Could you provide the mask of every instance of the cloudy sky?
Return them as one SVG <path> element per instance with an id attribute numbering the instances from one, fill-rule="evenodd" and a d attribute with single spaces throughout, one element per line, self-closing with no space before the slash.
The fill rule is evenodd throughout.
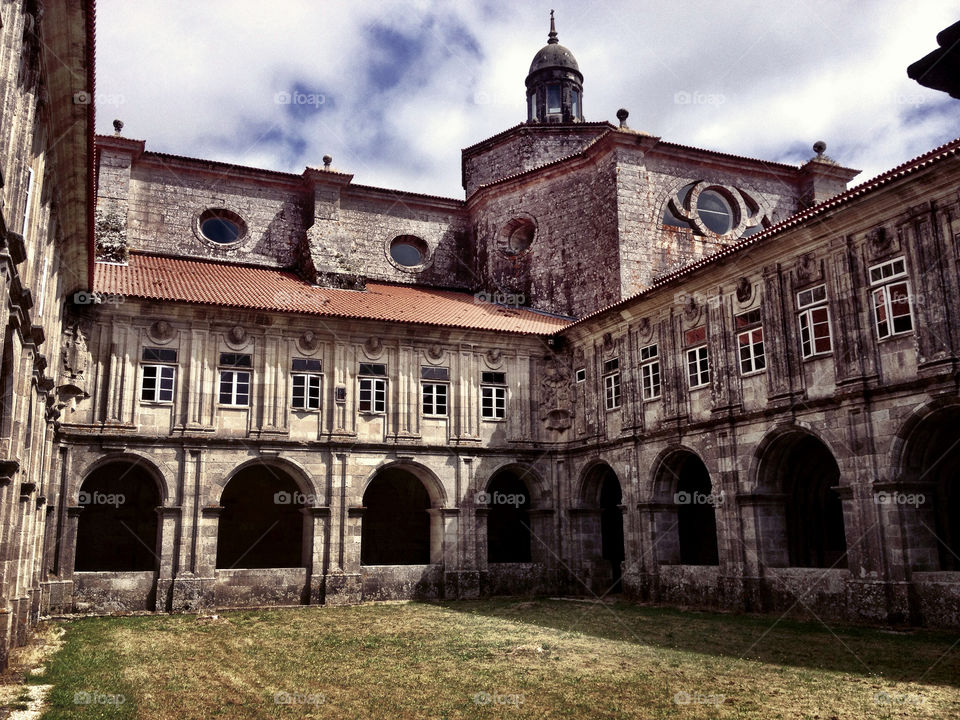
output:
<path id="1" fill-rule="evenodd" d="M 618 107 L 630 110 L 629 125 L 676 142 L 799 165 L 810 157 L 814 140 L 826 140 L 828 155 L 845 165 L 864 170 L 857 183 L 959 135 L 960 102 L 907 80 L 905 66 L 936 48 L 935 34 L 959 18 L 955 2 L 918 0 L 751 2 L 655 2 L 551 0 L 540 4 L 489 0 L 478 2 L 256 0 L 98 0 L 97 36 L 98 132 L 112 132 L 112 119 L 123 119 L 125 136 L 147 140 L 147 149 L 298 173 L 330 153 L 337 169 L 355 174 L 355 182 L 461 198 L 459 150 L 525 120 L 524 79 L 534 54 L 545 43 L 550 7 L 555 8 L 560 42 L 573 51 L 584 75 L 584 112 L 588 121 L 615 120 Z"/>

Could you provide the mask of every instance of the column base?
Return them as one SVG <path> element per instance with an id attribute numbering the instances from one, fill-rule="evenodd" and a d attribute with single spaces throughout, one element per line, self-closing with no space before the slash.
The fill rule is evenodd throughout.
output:
<path id="1" fill-rule="evenodd" d="M 358 574 L 334 573 L 325 576 L 325 604 L 333 606 L 359 604 L 362 600 L 362 576 Z"/>

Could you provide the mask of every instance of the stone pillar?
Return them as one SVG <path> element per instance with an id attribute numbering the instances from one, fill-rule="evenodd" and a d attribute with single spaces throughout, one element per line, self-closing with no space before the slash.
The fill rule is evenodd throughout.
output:
<path id="1" fill-rule="evenodd" d="M 65 609 L 73 607 L 73 579 L 76 557 L 77 532 L 80 514 L 83 510 L 83 506 L 67 506 L 65 523 L 58 550 L 58 561 L 61 577 L 65 579 L 64 596 Z"/>
<path id="2" fill-rule="evenodd" d="M 325 602 L 329 605 L 337 605 L 356 604 L 362 601 L 361 547 L 363 515 L 365 508 L 359 506 L 347 507 L 345 524 L 341 534 L 343 567 L 327 574 Z"/>
<path id="3" fill-rule="evenodd" d="M 310 507 L 302 510 L 305 517 L 304 526 L 304 541 L 308 572 L 308 596 L 310 604 L 323 604 L 325 597 L 325 587 L 327 564 L 327 554 L 331 512 L 329 507 Z"/>
<path id="4" fill-rule="evenodd" d="M 158 564 L 156 597 L 154 610 L 160 611 L 169 609 L 173 609 L 174 595 L 174 579 L 177 569 L 177 549 L 183 543 L 180 537 L 181 519 L 181 506 L 163 506 L 155 509 L 158 515 Z M 178 601 L 178 610 L 186 610 L 189 606 L 189 601 L 185 604 Z"/>

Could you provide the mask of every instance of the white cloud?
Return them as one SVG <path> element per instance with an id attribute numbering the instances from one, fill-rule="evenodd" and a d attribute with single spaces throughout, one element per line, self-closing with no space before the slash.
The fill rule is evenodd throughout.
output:
<path id="1" fill-rule="evenodd" d="M 125 120 L 125 135 L 145 139 L 149 149 L 297 172 L 331 154 L 338 169 L 354 173 L 356 182 L 461 197 L 459 150 L 525 120 L 523 83 L 531 58 L 547 38 L 548 16 L 539 6 L 515 3 L 456 4 L 437 1 L 363 3 L 291 1 L 269 5 L 251 0 L 147 3 L 101 0 L 98 4 L 98 96 L 124 101 L 98 107 L 99 131 L 109 133 L 114 116 Z M 770 159 L 802 163 L 815 139 L 827 140 L 830 155 L 845 165 L 863 168 L 862 180 L 950 138 L 956 131 L 956 102 L 907 80 L 905 67 L 936 47 L 935 33 L 956 20 L 952 2 L 903 3 L 891 0 L 864 5 L 828 1 L 775 4 L 702 2 L 640 7 L 626 0 L 596 3 L 556 1 L 559 40 L 575 53 L 585 77 L 585 113 L 589 120 L 614 120 L 617 107 L 631 110 L 629 124 L 677 142 Z M 283 92 L 305 95 L 299 107 L 276 102 Z"/>

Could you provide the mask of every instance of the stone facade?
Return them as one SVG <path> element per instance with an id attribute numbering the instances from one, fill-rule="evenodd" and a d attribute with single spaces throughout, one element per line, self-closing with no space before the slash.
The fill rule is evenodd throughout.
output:
<path id="1" fill-rule="evenodd" d="M 680 146 L 620 125 L 581 122 L 582 107 L 548 123 L 534 119 L 463 151 L 464 201 L 357 185 L 329 159 L 297 176 L 156 153 L 121 133 L 98 138 L 98 198 L 94 214 L 81 150 L 68 162 L 44 145 L 68 110 L 89 130 L 89 107 L 72 101 L 78 88 L 49 81 L 50 118 L 22 114 L 37 105 L 35 89 L 11 81 L 11 54 L 29 21 L 7 4 L 3 18 L 7 136 L 33 149 L 33 173 L 44 180 L 30 195 L 21 153 L 4 155 L 4 223 L 27 216 L 27 238 L 4 232 L 3 398 L 0 444 L 4 648 L 17 640 L 40 611 L 160 610 L 415 598 L 470 598 L 509 593 L 625 594 L 630 598 L 754 611 L 789 612 L 853 621 L 960 627 L 960 466 L 959 331 L 951 313 L 960 303 L 960 143 L 956 142 L 848 193 L 845 185 L 855 174 L 822 154 L 799 168 Z M 307 309 L 265 283 L 254 301 L 218 279 L 217 268 L 268 270 L 298 297 L 355 298 L 349 313 L 328 298 Z M 188 295 L 174 273 L 157 271 L 118 292 L 114 270 L 142 267 L 187 258 L 221 299 Z M 437 308 L 379 317 L 376 303 L 392 293 L 430 290 Z M 550 83 L 569 75 L 547 64 L 528 84 L 528 95 L 549 105 Z M 82 36 L 89 19 L 52 3 L 47 12 Z M 87 277 L 88 248 L 101 262 Z M 489 310 L 474 320 L 464 305 Z"/>
<path id="2" fill-rule="evenodd" d="M 60 340 L 63 323 L 64 298 L 89 286 L 88 263 L 93 261 L 88 246 L 93 199 L 88 181 L 92 176 L 92 89 L 91 9 L 87 3 L 50 2 L 5 2 L 0 10 L 0 171 L 0 427 L 0 667 L 5 667 L 10 647 L 25 643 L 46 599 L 42 595 L 46 578 L 43 563 L 46 534 L 59 494 L 54 423 L 70 390 L 63 381 Z"/>

